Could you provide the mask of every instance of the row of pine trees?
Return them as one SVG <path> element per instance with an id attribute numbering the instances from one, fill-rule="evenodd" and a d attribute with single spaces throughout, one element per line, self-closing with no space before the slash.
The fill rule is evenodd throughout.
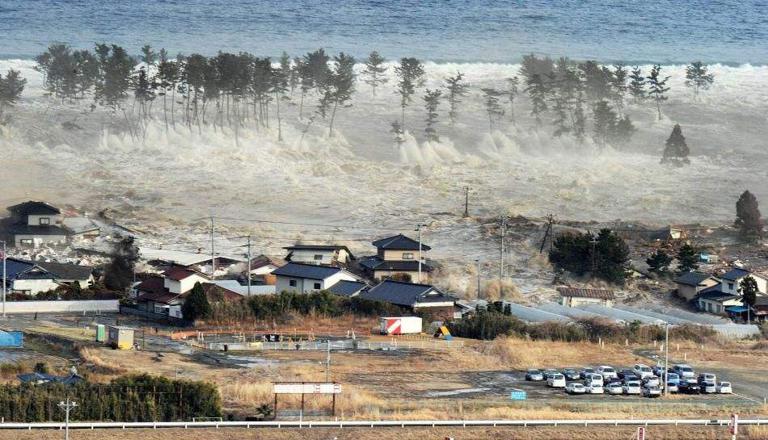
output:
<path id="1" fill-rule="evenodd" d="M 406 129 L 406 111 L 420 95 L 425 112 L 424 135 L 427 140 L 439 141 L 440 115 L 447 110 L 448 123 L 452 128 L 460 118 L 462 103 L 474 89 L 462 72 L 446 77 L 438 87 L 425 89 L 425 65 L 416 58 L 406 57 L 392 64 L 375 51 L 362 61 L 362 70 L 355 69 L 356 58 L 342 52 L 332 56 L 321 49 L 294 58 L 285 53 L 276 60 L 247 53 L 220 52 L 214 56 L 176 54 L 171 57 L 165 49 L 156 51 L 149 45 L 142 47 L 140 56 L 134 57 L 118 45 L 97 44 L 93 50 L 76 50 L 64 44 L 52 44 L 46 52 L 36 57 L 37 69 L 42 73 L 47 93 L 64 103 L 86 102 L 93 111 L 98 106 L 105 107 L 124 120 L 132 137 L 142 137 L 150 120 L 161 118 L 167 130 L 184 124 L 187 128 L 209 126 L 238 130 L 250 123 L 258 129 L 276 125 L 279 141 L 283 138 L 283 107 L 288 103 L 298 106 L 298 119 L 305 135 L 318 120 L 326 121 L 331 136 L 339 112 L 351 106 L 359 82 L 364 82 L 374 98 L 394 74 L 394 90 L 399 99 L 400 117 L 390 124 L 396 142 L 403 143 Z M 606 66 L 593 61 L 575 62 L 566 58 L 554 59 L 529 54 L 523 58 L 518 76 L 506 78 L 503 87 L 483 87 L 473 92 L 482 99 L 491 131 L 505 121 L 514 123 L 516 107 L 521 96 L 527 100 L 530 115 L 539 125 L 550 124 L 554 136 L 571 135 L 580 142 L 590 136 L 599 146 L 626 144 L 636 130 L 626 110 L 628 103 L 654 105 L 661 119 L 661 107 L 670 88 L 659 64 L 644 73 L 639 66 L 628 68 L 623 65 Z M 696 97 L 713 83 L 714 77 L 702 63 L 694 62 L 686 68 L 686 82 Z M 10 71 L 5 79 L 12 87 L 4 87 L 0 76 L 0 112 L 17 101 L 25 82 L 16 72 Z"/>

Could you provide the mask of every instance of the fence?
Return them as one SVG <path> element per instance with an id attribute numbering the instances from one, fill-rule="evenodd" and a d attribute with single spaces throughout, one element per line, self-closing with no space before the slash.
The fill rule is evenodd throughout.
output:
<path id="1" fill-rule="evenodd" d="M 10 301 L 5 303 L 5 313 L 10 314 L 52 313 L 80 313 L 85 312 L 108 313 L 119 312 L 119 300 L 74 300 L 72 301 Z"/>
<path id="2" fill-rule="evenodd" d="M 435 339 L 431 340 L 414 340 L 383 342 L 347 339 L 330 341 L 330 350 L 371 350 L 384 351 L 410 349 L 429 350 L 445 350 L 463 347 L 463 341 L 448 341 Z M 263 350 L 316 350 L 323 351 L 328 350 L 328 341 L 297 341 L 265 342 L 257 341 L 255 342 L 214 342 L 210 343 L 198 342 L 190 342 L 191 344 L 211 350 L 221 351 L 226 350 L 240 351 Z"/>
<path id="3" fill-rule="evenodd" d="M 185 320 L 167 315 L 155 313 L 128 306 L 122 305 L 119 308 L 119 312 L 123 314 L 127 314 L 149 319 L 161 323 L 185 327 L 190 325 L 190 322 Z"/>

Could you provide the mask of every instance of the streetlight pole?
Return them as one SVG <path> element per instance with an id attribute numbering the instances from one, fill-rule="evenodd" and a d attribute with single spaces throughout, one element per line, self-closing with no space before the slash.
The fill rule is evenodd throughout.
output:
<path id="1" fill-rule="evenodd" d="M 251 237 L 249 234 L 247 237 L 247 260 L 248 258 L 247 267 L 247 294 L 250 299 L 251 293 L 251 258 L 252 260 L 251 251 Z"/>
<path id="2" fill-rule="evenodd" d="M 665 329 L 665 359 L 664 372 L 662 376 L 663 383 L 664 387 L 664 394 L 667 398 L 669 394 L 668 389 L 668 375 L 669 367 L 668 369 L 669 359 L 669 322 L 666 322 Z"/>
<path id="3" fill-rule="evenodd" d="M 418 223 L 416 231 L 418 232 L 418 283 L 422 283 L 422 227 L 426 225 Z"/>
<path id="4" fill-rule="evenodd" d="M 477 299 L 480 299 L 481 293 L 481 282 L 480 265 L 480 261 L 481 260 L 477 259 L 475 260 L 477 271 Z"/>
<path id="5" fill-rule="evenodd" d="M 7 263 L 6 265 L 7 257 L 7 248 L 6 241 L 2 241 L 2 264 L 3 268 L 2 281 L 2 314 L 3 318 L 6 318 L 6 305 L 7 283 Z"/>
<path id="6" fill-rule="evenodd" d="M 69 427 L 70 411 L 78 406 L 77 402 L 71 401 L 69 397 L 67 397 L 66 404 L 63 400 L 58 403 L 58 407 L 63 409 L 65 412 L 65 440 L 69 440 Z"/>

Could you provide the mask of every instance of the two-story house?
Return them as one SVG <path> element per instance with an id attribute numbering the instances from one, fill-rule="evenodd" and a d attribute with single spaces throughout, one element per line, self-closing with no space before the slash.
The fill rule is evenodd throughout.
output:
<path id="1" fill-rule="evenodd" d="M 59 209 L 46 203 L 37 201 L 29 201 L 6 208 L 12 216 L 7 229 L 8 234 L 16 247 L 27 246 L 37 247 L 42 244 L 54 244 L 65 243 L 70 235 L 70 231 L 62 226 L 62 217 Z"/>
<path id="2" fill-rule="evenodd" d="M 360 266 L 369 277 L 379 280 L 401 277 L 406 280 L 419 282 L 419 257 L 421 253 L 421 279 L 426 280 L 433 267 L 426 262 L 425 256 L 430 247 L 404 235 L 400 234 L 378 240 L 372 243 L 377 249 L 377 255 L 361 259 Z"/>
<path id="3" fill-rule="evenodd" d="M 755 280 L 760 293 L 766 293 L 767 291 L 768 280 L 764 277 L 746 269 L 738 268 L 734 268 L 722 275 L 720 289 L 724 293 L 735 295 L 739 295 L 740 284 L 747 276 L 751 277 Z"/>
<path id="4" fill-rule="evenodd" d="M 346 246 L 338 245 L 295 244 L 295 245 L 283 248 L 289 252 L 285 257 L 285 261 L 303 264 L 310 264 L 332 266 L 346 267 L 354 260 L 354 256 Z"/>
<path id="5" fill-rule="evenodd" d="M 324 266 L 312 264 L 289 263 L 272 272 L 276 277 L 276 293 L 284 292 L 309 293 L 328 289 L 341 281 L 358 281 L 357 277 L 341 268 L 329 266 Z"/>

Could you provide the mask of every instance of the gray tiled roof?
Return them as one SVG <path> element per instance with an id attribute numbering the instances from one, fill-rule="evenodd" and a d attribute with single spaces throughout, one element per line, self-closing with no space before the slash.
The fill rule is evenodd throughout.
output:
<path id="1" fill-rule="evenodd" d="M 342 269 L 334 267 L 295 263 L 289 263 L 273 271 L 273 275 L 318 280 L 323 280 L 341 271 Z"/>
<path id="2" fill-rule="evenodd" d="M 419 250 L 419 243 L 418 241 L 405 236 L 402 233 L 397 235 L 380 239 L 371 243 L 379 249 L 402 250 Z M 429 251 L 431 248 L 423 243 L 421 247 L 423 251 Z"/>
<path id="3" fill-rule="evenodd" d="M 44 202 L 34 201 L 28 201 L 6 208 L 12 213 L 20 215 L 57 215 L 61 213 L 59 209 Z"/>
<path id="4" fill-rule="evenodd" d="M 722 275 L 722 279 L 733 281 L 751 274 L 751 272 L 747 270 L 739 268 L 734 268 Z"/>
<path id="5" fill-rule="evenodd" d="M 362 293 L 360 297 L 366 299 L 380 301 L 402 306 L 412 306 L 416 303 L 439 302 L 453 301 L 455 298 L 442 292 L 431 285 L 408 283 L 389 280 L 386 280 Z"/>
<path id="6" fill-rule="evenodd" d="M 341 296 L 351 297 L 358 293 L 367 287 L 366 283 L 360 282 L 344 280 L 341 280 L 326 290 L 332 293 Z"/>
<path id="7" fill-rule="evenodd" d="M 679 284 L 694 286 L 698 286 L 702 282 L 707 279 L 712 277 L 709 275 L 704 273 L 692 271 L 684 274 L 675 279 L 675 282 Z"/>
<path id="8" fill-rule="evenodd" d="M 364 259 L 359 263 L 364 267 L 371 270 L 379 270 L 402 271 L 414 272 L 418 271 L 418 261 L 414 260 L 402 261 L 385 261 L 376 256 L 372 256 Z M 422 262 L 422 272 L 431 272 L 433 269 L 428 263 Z"/>
<path id="9" fill-rule="evenodd" d="M 89 278 L 93 271 L 92 267 L 73 264 L 68 264 L 52 262 L 36 262 L 36 264 L 54 275 L 57 279 L 70 280 L 84 280 Z"/>

